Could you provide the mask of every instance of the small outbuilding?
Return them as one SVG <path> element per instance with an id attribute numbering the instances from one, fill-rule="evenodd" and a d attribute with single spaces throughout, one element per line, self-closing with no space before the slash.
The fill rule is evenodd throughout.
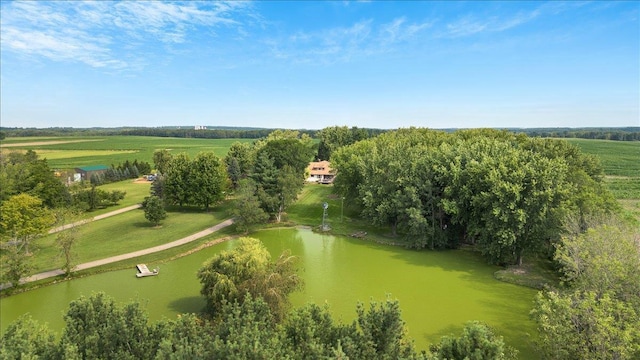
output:
<path id="1" fill-rule="evenodd" d="M 320 161 L 318 162 L 311 162 L 308 167 L 309 176 L 306 181 L 309 182 L 314 182 L 324 184 L 329 184 L 333 182 L 335 178 L 335 174 L 333 170 L 330 166 L 330 161 Z"/>
<path id="2" fill-rule="evenodd" d="M 90 180 L 93 175 L 95 175 L 104 174 L 109 168 L 108 166 L 102 165 L 94 165 L 92 166 L 87 166 L 83 167 L 75 168 L 75 172 L 80 175 L 80 179 L 85 181 Z"/>

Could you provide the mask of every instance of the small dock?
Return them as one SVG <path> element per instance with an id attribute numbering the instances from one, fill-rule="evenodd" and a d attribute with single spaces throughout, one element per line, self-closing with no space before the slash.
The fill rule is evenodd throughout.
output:
<path id="1" fill-rule="evenodd" d="M 153 269 L 151 272 L 148 268 L 146 264 L 140 264 L 136 265 L 138 272 L 135 277 L 141 278 L 142 277 L 153 276 L 158 275 L 159 272 L 158 269 Z"/>

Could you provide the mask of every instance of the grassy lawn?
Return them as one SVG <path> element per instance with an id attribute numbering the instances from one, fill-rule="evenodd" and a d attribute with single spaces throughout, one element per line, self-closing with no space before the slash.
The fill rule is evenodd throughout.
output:
<path id="1" fill-rule="evenodd" d="M 299 225 L 311 226 L 315 229 L 319 229 L 322 224 L 323 209 L 322 204 L 327 201 L 328 207 L 328 212 L 326 222 L 330 228 L 329 234 L 344 235 L 349 236 L 353 233 L 363 231 L 367 233 L 366 238 L 375 242 L 398 245 L 403 245 L 404 241 L 401 237 L 395 237 L 391 236 L 389 227 L 380 227 L 372 225 L 360 218 L 359 209 L 355 204 L 351 204 L 346 200 L 343 202 L 341 197 L 334 194 L 332 185 L 313 184 L 306 184 L 296 203 L 288 208 L 287 212 L 288 220 Z"/>
<path id="2" fill-rule="evenodd" d="M 161 227 L 153 227 L 144 217 L 143 210 L 135 210 L 122 214 L 86 224 L 78 227 L 78 240 L 74 250 L 76 257 L 76 263 L 82 263 L 139 250 L 167 243 L 198 232 L 214 225 L 228 218 L 228 204 L 224 204 L 214 208 L 208 213 L 198 210 L 171 211 Z M 58 249 L 55 245 L 56 234 L 51 234 L 36 240 L 33 246 L 35 251 L 31 261 L 34 266 L 34 273 L 60 268 L 63 264 Z"/>

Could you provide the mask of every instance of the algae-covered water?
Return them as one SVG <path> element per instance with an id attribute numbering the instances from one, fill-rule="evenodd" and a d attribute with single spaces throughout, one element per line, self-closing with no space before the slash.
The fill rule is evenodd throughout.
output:
<path id="1" fill-rule="evenodd" d="M 404 318 L 418 349 L 425 349 L 442 336 L 460 332 L 465 322 L 475 319 L 486 322 L 505 338 L 506 342 L 520 350 L 522 359 L 535 358 L 528 336 L 536 330 L 528 317 L 535 292 L 530 289 L 497 281 L 492 277 L 497 268 L 487 265 L 476 254 L 466 251 L 415 251 L 368 242 L 364 240 L 318 234 L 305 229 L 276 229 L 260 231 L 251 235 L 262 240 L 275 259 L 285 248 L 300 257 L 303 268 L 302 276 L 305 280 L 305 290 L 292 296 L 292 302 L 296 305 L 312 302 L 319 304 L 328 303 L 335 317 L 349 322 L 355 318 L 356 302 L 383 301 L 387 294 L 399 299 Z M 160 264 L 160 276 L 139 279 L 135 277 L 135 269 L 109 272 L 44 287 L 0 300 L 1 332 L 20 315 L 29 312 L 37 320 L 60 332 L 63 326 L 62 316 L 69 302 L 81 296 L 102 290 L 119 301 L 140 300 L 146 305 L 151 321 L 185 312 L 197 312 L 205 305 L 199 293 L 200 285 L 195 275 L 203 262 L 220 251 L 232 248 L 235 242 L 229 241 L 173 261 Z M 152 268 L 158 264 L 147 264 Z"/>

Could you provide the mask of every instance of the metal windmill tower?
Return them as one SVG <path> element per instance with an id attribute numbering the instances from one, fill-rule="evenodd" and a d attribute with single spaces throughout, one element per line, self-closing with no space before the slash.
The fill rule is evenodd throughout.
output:
<path id="1" fill-rule="evenodd" d="M 328 203 L 324 202 L 323 205 L 323 210 L 322 227 L 322 231 L 328 231 L 330 228 L 328 224 L 326 224 L 326 220 L 328 213 Z"/>

